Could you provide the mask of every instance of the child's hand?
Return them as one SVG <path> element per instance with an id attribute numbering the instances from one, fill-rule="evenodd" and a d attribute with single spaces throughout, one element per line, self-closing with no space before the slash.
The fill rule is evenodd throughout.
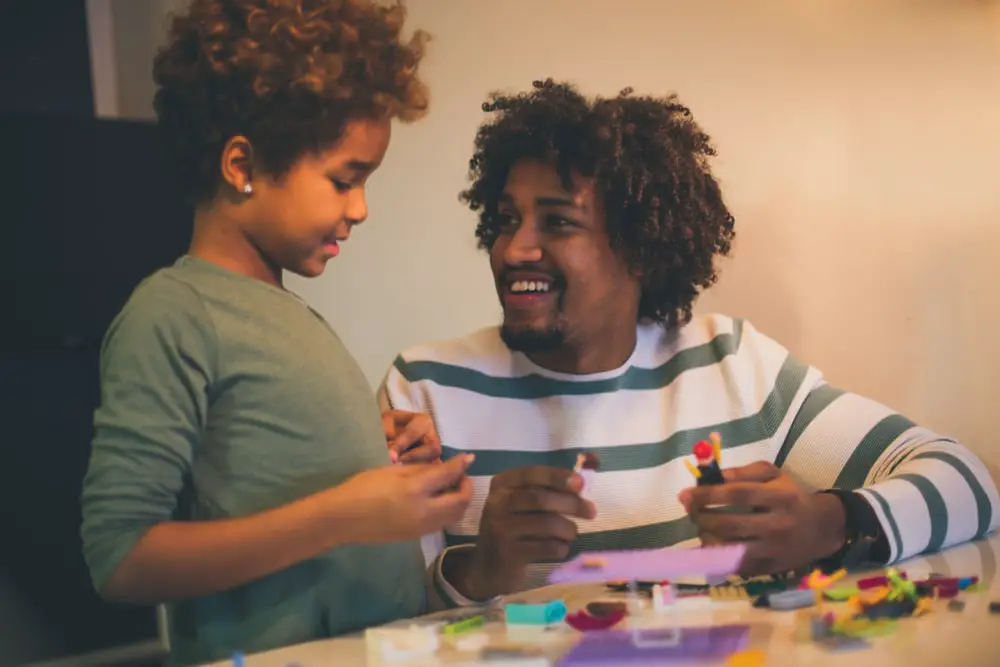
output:
<path id="1" fill-rule="evenodd" d="M 405 463 L 428 462 L 439 460 L 442 452 L 442 446 L 433 421 L 428 414 L 397 410 L 387 410 L 381 416 L 391 458 L 394 463 L 398 461 Z"/>
<path id="2" fill-rule="evenodd" d="M 390 466 L 369 470 L 358 474 L 336 489 L 347 505 L 346 515 L 358 523 L 350 531 L 359 533 L 359 541 L 363 543 L 387 542 L 414 539 L 439 530 L 461 519 L 472 498 L 472 482 L 465 474 L 475 457 L 470 454 L 462 454 L 444 463 L 420 463 L 403 466 Z"/>

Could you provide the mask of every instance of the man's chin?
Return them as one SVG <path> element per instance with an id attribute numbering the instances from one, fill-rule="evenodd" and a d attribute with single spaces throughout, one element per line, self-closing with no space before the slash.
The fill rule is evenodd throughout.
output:
<path id="1" fill-rule="evenodd" d="M 500 329 L 501 339 L 511 350 L 526 353 L 534 353 L 554 350 L 562 346 L 565 341 L 565 334 L 560 328 L 520 328 L 504 325 Z"/>

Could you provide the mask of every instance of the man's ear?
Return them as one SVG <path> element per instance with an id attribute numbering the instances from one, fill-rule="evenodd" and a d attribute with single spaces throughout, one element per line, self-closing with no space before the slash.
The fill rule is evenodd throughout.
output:
<path id="1" fill-rule="evenodd" d="M 237 192 L 249 195 L 252 191 L 252 172 L 253 152 L 249 140 L 242 136 L 236 136 L 229 139 L 223 148 L 220 165 L 222 180 Z"/>

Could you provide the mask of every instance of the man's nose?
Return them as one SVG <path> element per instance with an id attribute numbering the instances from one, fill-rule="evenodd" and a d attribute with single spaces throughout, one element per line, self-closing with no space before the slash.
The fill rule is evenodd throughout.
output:
<path id="1" fill-rule="evenodd" d="M 542 250 L 537 227 L 529 221 L 525 220 L 517 228 L 504 254 L 504 261 L 511 266 L 536 263 L 542 259 Z"/>

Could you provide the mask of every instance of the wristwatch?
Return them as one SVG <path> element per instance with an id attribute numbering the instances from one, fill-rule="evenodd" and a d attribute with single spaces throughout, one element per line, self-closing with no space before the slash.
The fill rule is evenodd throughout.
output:
<path id="1" fill-rule="evenodd" d="M 819 492 L 835 495 L 843 504 L 845 511 L 845 530 L 847 537 L 843 546 L 835 553 L 817 562 L 815 566 L 827 574 L 843 568 L 849 570 L 877 560 L 877 554 L 873 553 L 875 546 L 882 535 L 881 526 L 873 509 L 865 499 L 852 491 L 840 489 L 830 489 Z"/>

